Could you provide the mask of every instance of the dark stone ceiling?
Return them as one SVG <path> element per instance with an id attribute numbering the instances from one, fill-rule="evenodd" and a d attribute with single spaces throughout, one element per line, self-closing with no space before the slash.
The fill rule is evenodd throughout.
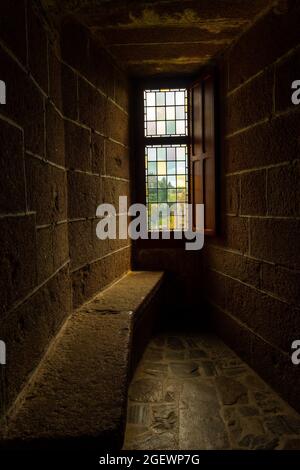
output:
<path id="1" fill-rule="evenodd" d="M 56 22 L 71 16 L 88 27 L 92 34 L 115 58 L 118 62 L 132 74 L 137 75 L 168 73 L 190 73 L 196 71 L 202 65 L 208 62 L 223 50 L 238 36 L 265 10 L 275 4 L 274 0 L 145 0 L 139 1 L 123 0 L 42 0 L 43 5 Z"/>

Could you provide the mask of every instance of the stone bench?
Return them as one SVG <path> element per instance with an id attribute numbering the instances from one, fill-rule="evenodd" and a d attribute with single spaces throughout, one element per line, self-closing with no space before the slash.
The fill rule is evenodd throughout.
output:
<path id="1" fill-rule="evenodd" d="M 147 341 L 153 321 L 154 315 L 157 311 L 163 278 L 163 272 L 131 272 L 116 283 L 102 292 L 71 315 L 55 339 L 31 380 L 20 395 L 7 419 L 7 423 L 1 441 L 1 448 L 35 448 L 75 449 L 79 448 L 118 449 L 122 447 L 126 418 L 127 390 L 131 372 Z"/>

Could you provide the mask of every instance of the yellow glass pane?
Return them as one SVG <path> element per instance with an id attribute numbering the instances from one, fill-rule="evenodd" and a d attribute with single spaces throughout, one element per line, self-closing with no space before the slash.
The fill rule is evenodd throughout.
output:
<path id="1" fill-rule="evenodd" d="M 166 162 L 158 162 L 157 165 L 157 173 L 158 175 L 162 175 L 166 174 Z"/>
<path id="2" fill-rule="evenodd" d="M 180 188 L 185 188 L 186 184 L 186 177 L 184 175 L 182 175 L 177 176 L 177 187 Z"/>

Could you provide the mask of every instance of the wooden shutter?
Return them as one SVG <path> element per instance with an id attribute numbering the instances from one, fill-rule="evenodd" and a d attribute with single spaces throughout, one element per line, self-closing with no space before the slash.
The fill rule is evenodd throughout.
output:
<path id="1" fill-rule="evenodd" d="M 189 176 L 190 202 L 195 208 L 195 204 L 204 204 L 204 212 L 205 216 L 204 225 L 206 235 L 215 235 L 216 231 L 215 197 L 215 156 L 216 146 L 215 141 L 216 137 L 215 126 L 215 77 L 213 72 L 209 72 L 202 75 L 191 87 L 189 91 L 189 107 L 190 111 L 189 116 L 190 146 Z M 195 228 L 195 224 L 193 220 L 193 228 Z M 195 211 L 193 211 L 193 219 L 195 214 Z"/>

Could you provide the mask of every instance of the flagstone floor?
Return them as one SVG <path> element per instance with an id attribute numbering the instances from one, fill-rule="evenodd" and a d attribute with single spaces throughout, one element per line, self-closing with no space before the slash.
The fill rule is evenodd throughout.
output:
<path id="1" fill-rule="evenodd" d="M 162 450 L 243 449 L 300 449 L 300 416 L 274 393 L 237 355 L 215 336 L 204 334 L 195 336 L 189 335 L 157 336 L 150 342 L 138 367 L 129 389 L 127 423 L 124 449 Z"/>

